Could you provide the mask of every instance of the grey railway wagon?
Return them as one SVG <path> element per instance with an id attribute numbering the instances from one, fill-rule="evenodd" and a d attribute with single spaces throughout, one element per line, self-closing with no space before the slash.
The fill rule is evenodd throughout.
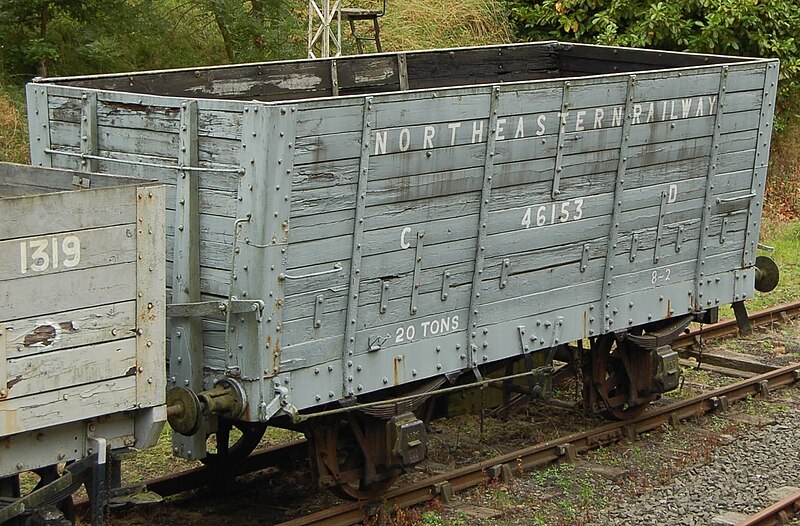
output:
<path id="1" fill-rule="evenodd" d="M 0 479 L 19 473 L 85 457 L 93 449 L 97 451 L 97 439 L 104 439 L 111 449 L 152 446 L 166 419 L 164 388 L 164 328 L 165 310 L 164 285 L 164 185 L 127 178 L 0 163 L 0 402 Z"/>
<path id="2" fill-rule="evenodd" d="M 225 378 L 238 390 L 243 406 L 238 419 L 264 422 L 278 415 L 308 412 L 404 385 L 425 385 L 513 357 L 554 348 L 561 343 L 608 334 L 750 298 L 754 291 L 755 261 L 778 73 L 778 61 L 542 42 L 536 43 L 58 79 L 41 79 L 27 86 L 33 164 L 122 173 L 167 182 L 167 250 L 171 324 L 170 386 L 187 386 L 198 392 Z M 203 456 L 204 438 L 181 446 L 183 456 Z"/>

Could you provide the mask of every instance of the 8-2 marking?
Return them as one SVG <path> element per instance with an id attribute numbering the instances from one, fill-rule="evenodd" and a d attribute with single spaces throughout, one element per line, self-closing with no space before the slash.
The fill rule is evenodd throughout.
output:
<path id="1" fill-rule="evenodd" d="M 660 282 L 666 282 L 670 281 L 671 268 L 663 268 L 661 269 L 657 269 L 652 271 L 651 278 L 651 284 L 656 284 Z"/>

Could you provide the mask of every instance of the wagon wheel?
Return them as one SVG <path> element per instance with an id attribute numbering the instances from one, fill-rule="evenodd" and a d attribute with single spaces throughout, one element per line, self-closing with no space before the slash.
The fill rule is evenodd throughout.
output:
<path id="1" fill-rule="evenodd" d="M 355 481 L 342 483 L 331 488 L 333 494 L 344 500 L 369 501 L 374 501 L 378 499 L 392 487 L 399 477 L 399 473 L 391 473 L 386 473 L 387 478 L 380 480 L 368 481 L 363 477 Z M 347 470 L 352 469 L 359 469 L 363 468 L 364 462 L 363 456 L 359 454 L 361 450 L 351 450 L 344 461 L 343 469 Z"/>
<path id="2" fill-rule="evenodd" d="M 240 421 L 220 418 L 217 432 L 215 433 L 217 446 L 216 452 L 209 452 L 202 461 L 205 465 L 216 469 L 225 468 L 229 469 L 245 459 L 259 444 L 267 428 L 266 423 Z M 242 434 L 231 442 L 231 432 L 235 428 Z"/>
<path id="3" fill-rule="evenodd" d="M 650 393 L 647 389 L 651 372 L 651 353 L 623 340 L 618 340 L 612 333 L 593 340 L 589 353 L 589 359 L 584 361 L 584 400 L 589 402 L 595 409 L 600 407 L 611 417 L 622 420 L 634 418 L 640 415 L 658 395 Z"/>
<path id="4" fill-rule="evenodd" d="M 312 472 L 326 479 L 320 482 L 337 496 L 345 500 L 358 500 L 373 501 L 381 497 L 396 481 L 400 474 L 399 470 L 384 469 L 380 470 L 369 460 L 348 426 L 342 426 L 338 422 L 314 426 L 308 434 Z"/>

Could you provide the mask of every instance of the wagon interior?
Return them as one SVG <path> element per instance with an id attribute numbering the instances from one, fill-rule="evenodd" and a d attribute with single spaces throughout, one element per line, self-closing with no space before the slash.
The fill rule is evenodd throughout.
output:
<path id="1" fill-rule="evenodd" d="M 59 80 L 60 85 L 95 89 L 210 99 L 278 101 L 458 86 L 590 76 L 638 71 L 648 71 L 748 61 L 744 58 L 569 44 L 557 42 L 543 42 L 531 44 L 351 56 L 332 59 L 304 60 L 86 77 Z"/>

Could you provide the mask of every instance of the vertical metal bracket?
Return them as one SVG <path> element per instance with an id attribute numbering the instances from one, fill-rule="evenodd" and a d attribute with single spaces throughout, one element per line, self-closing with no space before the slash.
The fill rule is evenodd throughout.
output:
<path id="1" fill-rule="evenodd" d="M 245 323 L 237 323 L 234 332 L 229 308 L 226 320 L 226 366 L 239 371 L 245 391 L 249 394 L 248 418 L 265 420 L 271 416 L 275 394 L 271 379 L 280 373 L 286 284 L 287 255 L 292 186 L 291 179 L 294 166 L 297 107 L 290 105 L 267 105 L 256 101 L 244 105 L 242 123 L 241 163 L 245 171 L 239 182 L 238 202 L 234 227 L 234 244 L 229 299 L 262 300 L 265 304 L 260 316 L 248 317 Z"/>
<path id="2" fill-rule="evenodd" d="M 321 293 L 315 297 L 314 313 L 314 317 L 313 328 L 317 329 L 321 327 L 323 323 L 324 307 L 324 297 Z"/>
<path id="3" fill-rule="evenodd" d="M 415 252 L 414 269 L 411 297 L 410 313 L 415 315 L 418 309 L 417 304 L 418 296 L 421 285 L 421 278 L 423 254 L 424 242 L 424 231 L 419 231 L 417 234 L 417 240 Z"/>
<path id="4" fill-rule="evenodd" d="M 358 302 L 358 294 L 360 283 L 364 236 L 364 218 L 366 211 L 366 202 L 369 167 L 371 136 L 375 112 L 372 96 L 364 97 L 362 121 L 362 128 L 361 147 L 357 185 L 352 242 L 350 274 L 345 322 L 344 339 L 342 347 L 342 397 L 352 397 L 354 393 L 351 387 L 352 379 L 349 369 L 345 365 L 354 354 L 357 328 Z"/>
<path id="5" fill-rule="evenodd" d="M 173 249 L 172 303 L 198 303 L 201 299 L 200 283 L 199 224 L 199 185 L 198 172 L 191 170 L 181 170 L 176 174 L 175 205 L 175 224 Z M 170 387 L 187 387 L 196 392 L 203 391 L 203 338 L 201 317 L 169 318 L 170 336 Z M 182 167 L 194 167 L 198 165 L 199 154 L 198 143 L 198 114 L 196 101 L 183 101 L 181 105 L 178 138 L 178 164 Z M 173 446 L 181 457 L 194 459 L 206 456 L 205 433 L 202 429 L 196 436 L 188 437 L 174 433 Z"/>
<path id="6" fill-rule="evenodd" d="M 627 168 L 628 153 L 630 141 L 630 130 L 633 117 L 633 112 L 636 83 L 636 75 L 629 75 L 627 82 L 625 108 L 623 118 L 619 159 L 615 181 L 614 198 L 612 205 L 612 217 L 609 231 L 601 299 L 604 332 L 611 331 L 614 321 L 609 313 L 611 309 L 610 303 L 613 272 L 613 264 L 618 243 L 619 229 L 619 216 L 622 211 L 622 199 Z"/>
<path id="7" fill-rule="evenodd" d="M 637 255 L 639 238 L 637 233 L 632 233 L 631 236 L 630 250 L 629 259 L 630 262 L 635 262 Z"/>
<path id="8" fill-rule="evenodd" d="M 484 158 L 483 182 L 481 190 L 480 207 L 478 222 L 478 228 L 469 306 L 467 330 L 467 346 L 471 354 L 470 364 L 477 378 L 483 378 L 477 368 L 478 364 L 477 356 L 478 348 L 476 343 L 478 308 L 485 258 L 485 245 L 488 234 L 489 204 L 491 195 L 497 131 L 498 112 L 497 108 L 501 92 L 500 86 L 493 86 L 490 93 L 489 110 L 489 131 Z"/>
<path id="9" fill-rule="evenodd" d="M 337 97 L 339 94 L 339 81 L 337 60 L 333 59 L 330 62 L 331 77 L 331 81 L 332 95 Z"/>
<path id="10" fill-rule="evenodd" d="M 446 301 L 449 295 L 449 292 L 451 277 L 449 270 L 445 270 L 442 275 L 441 296 L 440 294 L 441 301 Z"/>
<path id="11" fill-rule="evenodd" d="M 506 258 L 502 260 L 500 277 L 499 288 L 501 289 L 505 289 L 507 285 L 510 265 L 510 258 Z"/>
<path id="12" fill-rule="evenodd" d="M 665 222 L 667 201 L 668 201 L 668 194 L 666 191 L 662 191 L 656 235 L 653 258 L 653 263 L 658 263 L 660 256 L 661 244 L 663 236 L 663 231 Z"/>
<path id="13" fill-rule="evenodd" d="M 747 292 L 751 287 L 748 286 L 748 278 L 752 275 L 746 270 L 734 270 L 734 301 L 742 301 L 747 299 Z"/>
<path id="14" fill-rule="evenodd" d="M 685 225 L 679 225 L 676 235 L 675 253 L 679 253 L 681 251 L 683 239 L 685 234 Z"/>
<path id="15" fill-rule="evenodd" d="M 407 91 L 409 87 L 407 65 L 407 57 L 405 52 L 397 53 L 398 72 L 400 89 L 402 91 Z"/>
<path id="16" fill-rule="evenodd" d="M 48 167 L 53 167 L 52 155 L 46 152 L 51 149 L 49 114 L 49 106 L 48 87 L 43 84 L 29 83 L 26 88 L 27 108 L 27 115 L 32 165 Z"/>
<path id="17" fill-rule="evenodd" d="M 732 303 L 733 310 L 735 315 L 738 327 L 742 334 L 748 334 L 752 333 L 752 327 L 749 319 L 744 301 L 740 300 Z"/>
<path id="18" fill-rule="evenodd" d="M 766 66 L 760 119 L 758 131 L 756 151 L 751 191 L 756 197 L 750 201 L 746 223 L 744 246 L 742 261 L 744 267 L 754 266 L 757 254 L 758 236 L 762 212 L 770 149 L 771 133 L 770 129 L 773 122 L 779 70 L 777 61 L 771 61 Z"/>
<path id="19" fill-rule="evenodd" d="M 582 252 L 580 264 L 580 272 L 582 273 L 586 272 L 588 266 L 588 262 L 590 253 L 590 244 L 584 244 L 582 248 Z"/>
<path id="20" fill-rule="evenodd" d="M 195 303 L 200 301 L 199 212 L 199 189 L 198 172 L 190 170 L 181 170 L 176 177 L 176 225 L 174 235 L 173 260 L 173 303 Z M 196 101 L 186 101 L 181 104 L 180 119 L 178 162 L 181 167 L 194 167 L 198 165 L 199 152 L 198 147 L 198 118 Z"/>
<path id="21" fill-rule="evenodd" d="M 563 169 L 563 151 L 565 147 L 565 140 L 567 124 L 567 115 L 569 107 L 569 99 L 570 81 L 565 81 L 563 87 L 561 109 L 559 116 L 559 130 L 557 150 L 554 168 L 554 173 L 551 194 L 552 199 L 557 199 L 560 194 L 560 180 Z"/>
<path id="22" fill-rule="evenodd" d="M 9 395 L 9 389 L 7 385 L 8 378 L 7 363 L 8 341 L 8 333 L 10 329 L 6 327 L 0 326 L 0 400 L 6 399 Z"/>
<path id="23" fill-rule="evenodd" d="M 720 231 L 719 242 L 722 246 L 725 242 L 729 224 L 729 217 L 727 216 L 722 219 Z"/>
<path id="24" fill-rule="evenodd" d="M 706 175 L 705 196 L 702 211 L 695 275 L 694 298 L 694 311 L 702 310 L 703 284 L 705 259 L 705 255 L 708 249 L 708 228 L 711 220 L 714 180 L 717 170 L 717 162 L 725 102 L 729 69 L 728 66 L 721 66 L 720 77 L 716 109 L 707 176 Z"/>
<path id="25" fill-rule="evenodd" d="M 382 279 L 381 284 L 381 291 L 379 312 L 382 314 L 386 313 L 388 309 L 389 293 L 389 282 Z"/>
<path id="26" fill-rule="evenodd" d="M 92 526 L 102 526 L 105 522 L 104 517 L 109 494 L 107 471 L 107 458 L 108 448 L 106 439 L 98 437 L 88 436 L 87 441 L 88 445 L 93 452 L 97 455 L 97 459 L 92 467 L 91 474 L 91 483 L 89 484 L 92 488 L 91 497 L 91 520 Z"/>
<path id="27" fill-rule="evenodd" d="M 518 326 L 517 331 L 521 352 L 523 354 L 530 352 L 530 348 L 527 342 L 526 337 L 526 331 L 525 326 Z"/>
<path id="28" fill-rule="evenodd" d="M 98 138 L 97 113 L 97 96 L 96 92 L 82 93 L 81 100 L 81 154 L 89 156 L 97 156 L 99 151 Z M 81 158 L 81 171 L 88 172 L 98 172 L 98 160 L 91 158 Z"/>
<path id="29" fill-rule="evenodd" d="M 554 348 L 561 343 L 561 334 L 564 322 L 564 316 L 557 316 L 554 323 L 552 344 L 551 348 Z"/>

